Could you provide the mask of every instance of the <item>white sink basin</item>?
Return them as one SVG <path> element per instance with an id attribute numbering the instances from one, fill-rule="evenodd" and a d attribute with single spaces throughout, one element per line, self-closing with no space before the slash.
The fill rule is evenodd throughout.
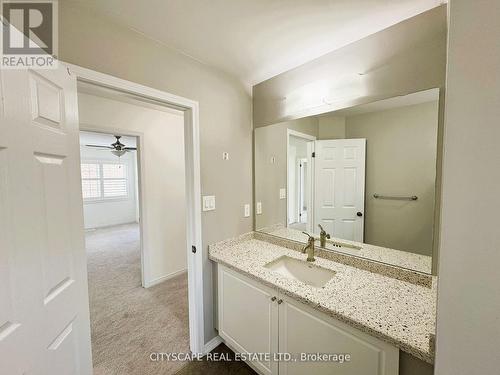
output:
<path id="1" fill-rule="evenodd" d="M 319 288 L 324 287 L 326 283 L 332 279 L 335 274 L 335 271 L 330 270 L 314 265 L 310 263 L 286 256 L 283 256 L 265 265 L 264 267 L 280 274 L 286 277 L 300 281 L 308 285 Z"/>

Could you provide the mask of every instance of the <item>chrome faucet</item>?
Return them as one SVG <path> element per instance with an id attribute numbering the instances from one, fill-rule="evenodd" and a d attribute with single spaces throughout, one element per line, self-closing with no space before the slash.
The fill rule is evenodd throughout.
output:
<path id="1" fill-rule="evenodd" d="M 318 226 L 320 229 L 321 230 L 320 235 L 320 246 L 324 248 L 325 246 L 326 248 L 326 239 L 330 239 L 330 234 L 327 233 L 319 223 Z"/>
<path id="2" fill-rule="evenodd" d="M 315 238 L 307 233 L 306 232 L 302 232 L 308 236 L 308 242 L 306 246 L 302 249 L 302 253 L 306 253 L 307 250 L 307 259 L 305 259 L 309 262 L 314 262 L 315 260 L 314 256 L 315 246 Z"/>

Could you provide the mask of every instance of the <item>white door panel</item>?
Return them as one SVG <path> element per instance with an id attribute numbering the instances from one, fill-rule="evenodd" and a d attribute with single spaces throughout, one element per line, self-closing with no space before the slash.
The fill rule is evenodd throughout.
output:
<path id="1" fill-rule="evenodd" d="M 9 280 L 0 286 L 0 295 L 2 307 L 0 327 L 0 373 L 4 373 L 4 365 L 9 369 L 8 374 L 92 374 L 91 362 L 86 267 L 83 233 L 83 220 L 81 199 L 76 81 L 62 64 L 58 70 L 29 71 L 15 70 L 2 72 L 2 90 L 4 97 L 4 114 L 0 128 L 0 197 L 2 230 L 0 238 L 2 242 L 0 257 L 2 272 Z M 4 315 L 4 306 L 10 306 L 9 316 Z M 21 341 L 13 340 L 17 330 Z M 5 198 L 8 195 L 8 206 L 4 212 Z M 13 326 L 18 328 L 8 333 Z"/>
<path id="2" fill-rule="evenodd" d="M 240 353 L 268 353 L 275 354 L 278 350 L 278 304 L 274 302 L 277 295 L 276 291 L 261 285 L 252 280 L 245 278 L 219 264 L 218 271 L 218 294 L 219 334 L 232 349 Z M 269 375 L 277 374 L 278 362 L 262 360 L 251 362 L 251 365 L 261 373 Z"/>
<path id="3" fill-rule="evenodd" d="M 14 276 L 10 267 L 13 262 L 14 250 L 11 232 L 11 206 L 7 188 L 8 170 L 8 156 L 9 150 L 7 146 L 7 137 L 4 120 L 0 124 L 0 307 L 0 373 L 13 374 L 21 373 L 23 368 L 21 362 L 17 363 L 8 360 L 9 358 L 20 357 L 20 352 L 23 341 L 22 331 L 19 317 L 14 308 L 14 304 L 13 294 L 15 290 L 13 284 Z"/>
<path id="4" fill-rule="evenodd" d="M 315 141 L 314 219 L 314 232 L 318 232 L 317 225 L 321 224 L 327 232 L 334 237 L 363 242 L 363 230 L 364 218 L 357 213 L 364 215 L 365 159 L 366 139 L 339 139 L 337 140 L 327 140 Z"/>

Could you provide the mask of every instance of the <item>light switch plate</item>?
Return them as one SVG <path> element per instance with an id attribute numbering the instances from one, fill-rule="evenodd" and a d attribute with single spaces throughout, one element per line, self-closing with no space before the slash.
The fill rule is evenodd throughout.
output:
<path id="1" fill-rule="evenodd" d="M 281 188 L 279 191 L 279 198 L 282 199 L 286 199 L 286 190 L 285 188 Z"/>
<path id="2" fill-rule="evenodd" d="M 215 196 L 203 196 L 203 201 L 202 210 L 205 211 L 210 211 L 215 210 L 216 205 L 215 202 Z"/>
<path id="3" fill-rule="evenodd" d="M 257 202 L 256 207 L 256 214 L 258 215 L 262 214 L 262 202 Z"/>
<path id="4" fill-rule="evenodd" d="M 250 217 L 250 204 L 245 204 L 244 207 L 244 217 Z"/>

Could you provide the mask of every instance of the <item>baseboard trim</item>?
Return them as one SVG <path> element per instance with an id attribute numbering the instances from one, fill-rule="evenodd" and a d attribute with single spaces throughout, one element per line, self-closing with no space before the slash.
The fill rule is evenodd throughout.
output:
<path id="1" fill-rule="evenodd" d="M 220 336 L 216 336 L 207 343 L 204 346 L 203 354 L 206 354 L 210 352 L 222 343 L 224 342 Z"/>
<path id="2" fill-rule="evenodd" d="M 181 269 L 183 270 L 176 271 L 172 273 L 166 275 L 149 281 L 145 281 L 144 289 L 145 288 L 149 288 L 156 285 L 173 278 L 186 272 L 187 272 L 187 269 Z"/>

